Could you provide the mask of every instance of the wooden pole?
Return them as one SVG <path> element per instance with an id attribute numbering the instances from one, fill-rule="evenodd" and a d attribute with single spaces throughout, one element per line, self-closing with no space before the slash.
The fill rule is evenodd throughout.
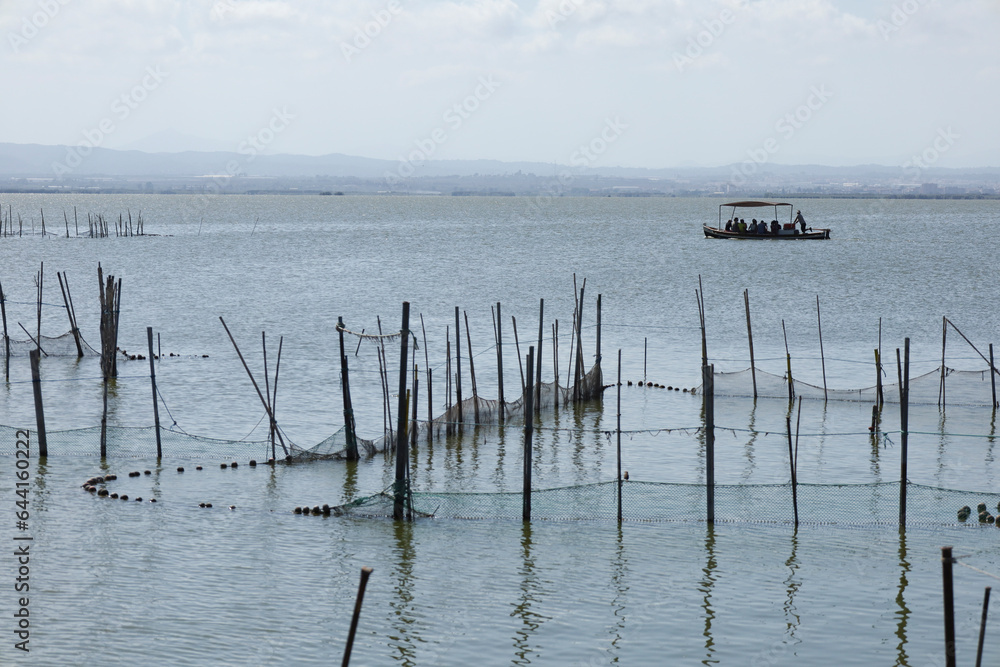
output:
<path id="1" fill-rule="evenodd" d="M 0 316 L 2 316 L 3 333 L 5 348 L 5 381 L 9 383 L 10 346 L 10 341 L 8 331 L 5 304 L 5 295 L 2 287 L 2 283 L 0 283 Z"/>
<path id="2" fill-rule="evenodd" d="M 39 363 L 40 355 L 39 350 L 31 350 L 29 353 L 31 368 L 36 420 L 36 426 L 38 435 L 39 447 L 39 456 L 43 458 L 47 456 L 47 443 L 41 387 Z"/>
<path id="3" fill-rule="evenodd" d="M 37 339 L 36 344 L 40 349 L 41 333 L 40 331 L 41 325 L 43 289 L 44 273 L 44 263 L 40 262 L 40 270 L 37 276 Z"/>
<path id="4" fill-rule="evenodd" d="M 753 396 L 755 400 L 758 396 L 756 377 L 756 373 L 752 333 L 748 290 L 745 289 L 743 294 L 744 298 L 748 338 L 751 367 L 751 371 L 753 387 Z"/>
<path id="5" fill-rule="evenodd" d="M 782 327 L 786 351 L 787 373 L 788 387 L 789 401 L 792 401 L 794 397 L 793 381 L 790 355 L 787 340 L 787 332 L 786 332 L 784 320 L 782 320 Z"/>
<path id="6" fill-rule="evenodd" d="M 994 362 L 993 345 L 991 342 L 989 346 L 990 370 L 991 380 L 992 404 L 994 411 L 998 406 L 996 395 L 996 384 L 995 380 L 996 374 L 996 368 Z"/>
<path id="7" fill-rule="evenodd" d="M 84 355 L 82 348 L 79 331 L 76 320 L 75 313 L 68 283 L 68 276 L 57 272 L 64 301 L 71 327 L 71 329 L 78 352 L 78 358 L 82 358 Z"/>
<path id="8" fill-rule="evenodd" d="M 412 507 L 406 507 L 408 494 L 407 479 L 409 456 L 408 440 L 406 436 L 407 418 L 406 401 L 409 329 L 409 317 L 410 303 L 404 300 L 402 310 L 401 340 L 397 416 L 398 421 L 397 430 L 397 437 L 393 519 L 400 520 L 412 518 Z"/>
<path id="9" fill-rule="evenodd" d="M 881 378 L 882 378 L 883 369 L 881 361 L 882 355 L 881 351 L 882 335 L 882 319 L 880 316 L 879 321 L 878 348 L 878 355 L 877 359 L 878 375 L 877 383 L 878 391 L 878 404 L 880 408 L 884 405 L 884 396 Z"/>
<path id="10" fill-rule="evenodd" d="M 981 667 L 982 663 L 982 659 L 985 637 L 985 632 L 988 612 L 989 600 L 991 591 L 991 587 L 986 587 L 985 589 L 982 609 L 980 629 L 977 652 L 976 667 Z"/>
<path id="11" fill-rule="evenodd" d="M 425 359 L 425 364 L 427 379 L 427 394 L 428 398 L 427 402 L 428 418 L 427 425 L 428 440 L 430 443 L 432 435 L 433 413 L 432 388 L 432 370 L 429 363 L 429 350 L 423 317 L 421 312 L 420 318 L 424 345 Z"/>
<path id="12" fill-rule="evenodd" d="M 876 371 L 876 388 L 875 407 L 880 408 L 883 402 L 882 377 L 882 370 L 880 356 L 880 351 L 877 347 L 874 351 Z"/>
<path id="13" fill-rule="evenodd" d="M 544 299 L 540 299 L 539 312 L 538 339 L 535 362 L 536 369 L 534 376 L 536 380 L 534 387 L 535 394 L 534 401 L 534 408 L 536 413 L 540 413 L 541 407 L 541 394 L 542 360 L 544 305 Z"/>
<path id="14" fill-rule="evenodd" d="M 617 441 L 616 445 L 617 465 L 617 519 L 620 525 L 622 521 L 622 486 L 623 482 L 622 475 L 621 442 L 621 349 L 618 350 L 617 395 L 617 424 L 616 429 Z"/>
<path id="15" fill-rule="evenodd" d="M 279 347 L 275 367 L 275 373 L 273 386 L 271 392 L 272 396 L 271 401 L 271 418 L 274 424 L 274 434 L 280 436 L 276 418 L 276 412 L 277 390 L 278 382 L 280 371 L 280 366 L 283 344 L 283 336 L 279 336 Z M 272 441 L 272 458 L 275 458 L 275 449 Z"/>
<path id="16" fill-rule="evenodd" d="M 823 347 L 822 332 L 820 310 L 820 303 L 818 293 L 816 297 L 817 315 L 817 319 L 819 335 L 819 341 L 821 356 L 821 365 L 823 378 L 824 394 L 824 401 L 828 400 L 827 382 L 825 368 L 825 357 Z"/>
<path id="17" fill-rule="evenodd" d="M 416 449 L 417 441 L 417 427 L 419 391 L 419 368 L 415 363 L 413 367 L 412 392 L 412 401 L 410 433 L 410 443 L 411 449 Z"/>
<path id="18" fill-rule="evenodd" d="M 524 368 L 519 349 L 519 339 L 516 324 L 516 318 L 512 315 L 512 327 L 515 340 L 516 351 L 519 363 L 519 368 L 521 380 L 521 394 L 523 400 L 526 385 L 525 382 Z"/>
<path id="19" fill-rule="evenodd" d="M 574 397 L 575 401 L 579 401 L 583 398 L 581 394 L 582 388 L 582 380 L 584 372 L 583 366 L 582 337 L 582 321 L 586 280 L 585 278 L 580 288 L 579 294 L 577 319 L 576 324 L 576 349 L 574 379 Z"/>
<path id="20" fill-rule="evenodd" d="M 698 275 L 699 288 L 696 291 L 696 297 L 698 301 L 700 325 L 701 331 L 702 355 L 702 367 L 707 366 L 707 344 L 706 321 L 703 286 L 701 274 Z"/>
<path id="21" fill-rule="evenodd" d="M 350 658 L 361 611 L 364 596 L 368 580 L 373 571 L 372 567 L 362 567 L 358 592 L 351 623 L 348 637 L 342 662 L 342 667 L 349 667 Z"/>
<path id="22" fill-rule="evenodd" d="M 942 354 L 941 371 L 939 389 L 939 393 L 938 406 L 944 406 L 946 398 L 945 395 L 945 386 L 946 368 L 945 364 L 946 342 L 947 326 L 948 322 L 947 317 L 942 317 Z"/>
<path id="23" fill-rule="evenodd" d="M 945 653 L 946 667 L 956 667 L 956 648 L 954 618 L 953 583 L 952 569 L 954 560 L 952 554 L 952 546 L 941 547 L 942 574 L 943 578 Z"/>
<path id="24" fill-rule="evenodd" d="M 499 421 L 502 424 L 505 420 L 505 404 L 502 348 L 503 340 L 501 326 L 502 322 L 501 309 L 501 302 L 497 301 L 494 318 L 497 352 L 498 374 Z"/>
<path id="25" fill-rule="evenodd" d="M 901 461 L 900 481 L 899 526 L 905 528 L 906 520 L 908 445 L 908 404 L 909 382 L 909 361 L 910 339 L 906 337 L 904 347 L 904 357 L 902 375 L 900 386 Z M 897 365 L 899 352 L 897 347 Z"/>
<path id="26" fill-rule="evenodd" d="M 452 385 L 451 360 L 451 347 L 450 334 L 446 326 L 446 412 L 450 413 L 452 404 Z M 453 424 L 450 415 L 446 425 L 446 434 L 449 435 L 453 432 Z"/>
<path id="27" fill-rule="evenodd" d="M 596 309 L 596 352 L 595 365 L 600 365 L 602 358 L 602 341 L 601 337 L 602 321 L 602 295 L 598 294 Z"/>
<path id="28" fill-rule="evenodd" d="M 245 369 L 264 407 L 267 412 L 267 416 L 272 420 L 274 419 L 272 410 L 268 402 L 264 397 L 238 346 L 228 327 L 221 316 L 219 318 L 237 353 L 239 358 Z M 290 455 L 289 454 L 280 431 L 276 429 L 276 434 L 286 456 Z"/>
<path id="29" fill-rule="evenodd" d="M 348 359 L 345 352 L 344 339 L 344 326 L 342 317 L 338 317 L 337 331 L 338 329 L 341 364 L 341 379 L 343 403 L 343 418 L 344 416 L 346 459 L 351 460 L 358 460 L 359 456 L 355 431 L 355 427 L 349 381 Z M 274 453 L 272 449 L 272 458 Z"/>
<path id="30" fill-rule="evenodd" d="M 714 500 L 715 483 L 714 468 L 714 365 L 706 365 L 702 366 L 704 394 L 705 431 L 706 459 L 706 487 L 707 515 L 706 519 L 709 524 L 714 524 L 715 513 Z"/>
<path id="31" fill-rule="evenodd" d="M 473 398 L 474 415 L 476 426 L 480 423 L 479 407 L 478 402 L 478 395 L 474 369 L 473 352 L 471 342 L 471 334 L 468 322 L 467 313 L 463 313 L 465 321 L 465 328 L 466 332 L 469 357 L 469 364 Z"/>
<path id="32" fill-rule="evenodd" d="M 456 351 L 456 400 L 458 408 L 458 413 L 457 418 L 459 431 L 461 430 L 463 419 L 462 392 L 461 381 L 461 344 L 460 346 L 461 333 L 459 311 L 459 307 L 455 306 L 456 340 L 455 353 Z"/>
<path id="33" fill-rule="evenodd" d="M 270 386 L 270 378 L 267 360 L 266 339 L 266 333 L 262 330 L 262 349 L 265 383 L 265 394 L 267 402 L 267 412 L 269 419 L 269 440 L 271 444 L 272 454 L 272 458 L 275 458 L 275 422 L 273 418 L 274 410 Z"/>
<path id="34" fill-rule="evenodd" d="M 162 459 L 162 452 L 160 428 L 160 422 L 158 412 L 158 402 L 155 373 L 153 347 L 153 334 L 152 327 L 147 327 L 148 356 L 149 358 L 151 383 L 153 403 L 154 422 L 155 426 L 156 442 L 157 460 Z"/>
<path id="35" fill-rule="evenodd" d="M 559 381 L 558 338 L 558 318 L 552 323 L 553 376 L 554 380 L 553 405 L 554 409 L 558 410 L 560 399 Z"/>
<path id="36" fill-rule="evenodd" d="M 531 507 L 532 445 L 533 423 L 535 417 L 533 399 L 534 348 L 530 345 L 526 362 L 527 370 L 527 383 L 524 395 L 525 402 L 524 421 L 523 470 L 522 505 L 522 521 L 531 521 Z"/>
<path id="37" fill-rule="evenodd" d="M 643 381 L 645 382 L 647 375 L 648 341 L 648 337 L 644 337 L 644 346 L 643 369 Z"/>

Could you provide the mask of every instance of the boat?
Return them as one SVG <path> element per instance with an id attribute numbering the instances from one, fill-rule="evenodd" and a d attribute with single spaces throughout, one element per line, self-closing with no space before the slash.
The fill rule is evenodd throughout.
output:
<path id="1" fill-rule="evenodd" d="M 800 211 L 793 220 L 793 207 L 791 203 L 760 201 L 738 201 L 719 205 L 719 221 L 717 226 L 703 225 L 704 233 L 707 238 L 741 239 L 752 240 L 811 240 L 830 239 L 830 229 L 807 227 Z M 773 217 L 767 222 L 766 231 L 754 233 L 729 230 L 723 222 L 723 213 L 726 208 L 731 209 L 727 214 L 727 221 L 744 219 L 751 215 L 741 216 L 736 212 L 740 209 L 773 209 Z M 787 207 L 788 222 L 783 222 L 785 213 L 783 208 L 779 213 L 779 207 Z M 762 219 L 764 211 L 752 217 Z"/>

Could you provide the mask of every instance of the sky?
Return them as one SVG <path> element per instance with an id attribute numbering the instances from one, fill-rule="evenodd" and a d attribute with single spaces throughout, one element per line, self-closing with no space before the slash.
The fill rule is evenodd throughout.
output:
<path id="1" fill-rule="evenodd" d="M 991 0 L 0 0 L 0 142 L 81 145 L 147 150 L 223 150 L 250 153 L 343 154 L 402 161 L 418 159 L 486 159 L 545 162 L 582 167 L 670 167 L 750 164 L 896 165 L 911 168 L 1000 166 L 1000 1 Z"/>

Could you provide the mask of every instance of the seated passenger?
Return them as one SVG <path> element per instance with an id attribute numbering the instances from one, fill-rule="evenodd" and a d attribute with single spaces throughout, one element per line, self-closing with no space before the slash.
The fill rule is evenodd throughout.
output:
<path id="1" fill-rule="evenodd" d="M 779 233 L 780 226 L 777 220 L 772 220 L 770 227 L 771 234 L 777 236 Z"/>
<path id="2" fill-rule="evenodd" d="M 758 235 L 769 235 L 768 225 L 765 221 L 761 220 L 758 225 Z"/>
<path id="3" fill-rule="evenodd" d="M 728 220 L 725 226 L 725 231 L 732 231 L 732 219 Z"/>
<path id="4" fill-rule="evenodd" d="M 744 219 L 740 219 L 738 232 L 741 234 L 745 234 L 747 229 L 747 226 Z"/>
<path id="5" fill-rule="evenodd" d="M 749 226 L 748 229 L 748 233 L 751 234 L 756 234 L 757 230 L 757 224 L 758 224 L 756 219 L 752 219 L 752 221 Z"/>

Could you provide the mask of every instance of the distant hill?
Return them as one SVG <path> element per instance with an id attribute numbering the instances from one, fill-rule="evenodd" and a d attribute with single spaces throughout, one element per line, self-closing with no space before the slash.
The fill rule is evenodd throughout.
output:
<path id="1" fill-rule="evenodd" d="M 625 179 L 640 186 L 642 181 L 671 181 L 681 188 L 685 183 L 742 185 L 736 177 L 743 166 L 749 173 L 748 182 L 763 187 L 800 183 L 842 185 L 861 183 L 868 185 L 914 185 L 937 181 L 996 187 L 1000 182 L 1000 168 L 952 169 L 932 168 L 919 171 L 898 166 L 868 165 L 837 167 L 818 165 L 784 165 L 769 163 L 748 166 L 742 164 L 718 166 L 653 169 L 618 167 L 587 168 L 535 162 L 506 162 L 495 160 L 435 160 L 412 164 L 340 154 L 313 156 L 284 154 L 268 155 L 256 154 L 248 145 L 235 152 L 149 152 L 96 148 L 88 151 L 79 147 L 0 143 L 0 179 L 76 179 L 109 178 L 149 180 L 213 176 L 280 179 L 363 179 L 391 184 L 394 177 L 411 178 L 527 177 L 552 180 L 567 171 L 577 179 Z"/>

